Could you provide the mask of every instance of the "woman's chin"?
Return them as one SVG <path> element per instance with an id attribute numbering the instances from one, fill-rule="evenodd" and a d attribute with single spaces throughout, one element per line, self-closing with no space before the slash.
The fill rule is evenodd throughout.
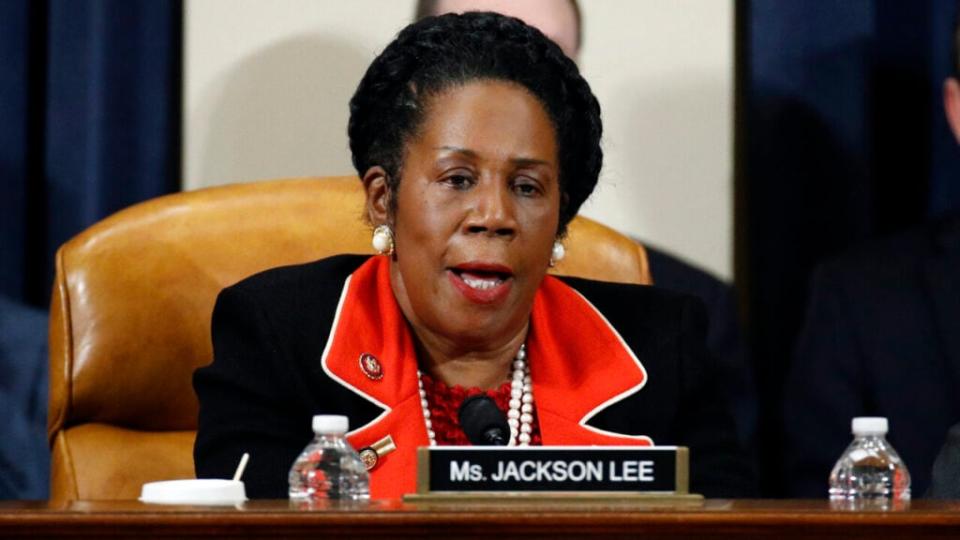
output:
<path id="1" fill-rule="evenodd" d="M 481 350 L 501 341 L 507 336 L 511 336 L 525 325 L 528 316 L 516 316 L 521 312 L 511 302 L 504 302 L 497 309 L 488 304 L 484 305 L 470 304 L 451 305 L 451 309 L 444 312 L 441 319 L 436 321 L 435 330 L 449 339 L 460 345 Z"/>
<path id="2" fill-rule="evenodd" d="M 487 321 L 484 323 L 458 325 L 455 327 L 451 326 L 446 333 L 453 338 L 456 343 L 462 347 L 473 350 L 484 350 L 502 341 L 504 337 L 509 335 L 509 332 L 500 321 Z"/>

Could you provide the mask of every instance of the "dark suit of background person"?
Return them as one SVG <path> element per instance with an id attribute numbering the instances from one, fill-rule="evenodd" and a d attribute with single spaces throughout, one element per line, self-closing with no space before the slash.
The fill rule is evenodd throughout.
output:
<path id="1" fill-rule="evenodd" d="M 732 286 L 709 273 L 679 259 L 657 248 L 646 245 L 651 275 L 656 286 L 697 297 L 703 301 L 708 313 L 707 348 L 718 361 L 720 384 L 729 402 L 741 443 L 751 452 L 754 448 L 757 418 L 756 388 L 753 373 L 749 366 L 739 323 L 735 290 Z"/>
<path id="2" fill-rule="evenodd" d="M 904 460 L 912 478 L 912 492 L 916 497 L 925 494 L 930 484 L 933 461 L 951 425 L 960 421 L 960 213 L 955 213 L 928 224 L 850 252 L 819 267 L 814 274 L 806 322 L 799 339 L 785 395 L 786 477 L 790 495 L 826 497 L 829 471 L 850 440 L 850 418 L 857 416 L 886 416 L 891 424 L 888 439 Z M 960 142 L 960 85 L 951 77 L 944 84 L 944 103 L 947 119 L 956 139 Z"/>
<path id="3" fill-rule="evenodd" d="M 946 442 L 934 462 L 930 487 L 927 493 L 929 497 L 941 499 L 960 499 L 960 422 L 951 427 L 948 433 Z"/>
<path id="4" fill-rule="evenodd" d="M 43 313 L 0 296 L 0 411 L 3 427 L 0 431 L 0 499 L 45 499 L 48 493 L 49 473 L 49 453 L 46 440 L 47 382 L 47 316 Z"/>
<path id="5" fill-rule="evenodd" d="M 790 496 L 826 497 L 828 476 L 834 463 L 851 440 L 850 419 L 856 416 L 887 416 L 891 425 L 888 439 L 904 460 L 912 477 L 912 492 L 919 497 L 929 486 L 932 463 L 949 427 L 960 420 L 960 215 L 869 245 L 823 265 L 814 273 L 810 305 L 787 386 L 785 415 L 787 482 Z"/>

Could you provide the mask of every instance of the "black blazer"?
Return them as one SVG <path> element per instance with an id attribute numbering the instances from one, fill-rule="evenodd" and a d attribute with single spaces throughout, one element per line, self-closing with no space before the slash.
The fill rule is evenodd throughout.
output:
<path id="1" fill-rule="evenodd" d="M 925 493 L 930 483 L 931 466 L 950 426 L 960 421 L 960 217 L 955 216 L 866 247 L 823 265 L 814 274 L 805 326 L 800 335 L 785 396 L 786 478 L 791 496 L 826 497 L 828 477 L 834 463 L 852 439 L 850 423 L 854 416 L 887 416 L 891 428 L 887 438 L 905 461 L 912 478 L 912 491 L 916 497 Z"/>
<path id="2" fill-rule="evenodd" d="M 645 242 L 640 242 L 645 246 L 648 255 L 650 272 L 657 288 L 667 289 L 699 298 L 706 306 L 708 321 L 706 341 L 709 353 L 717 359 L 719 383 L 726 399 L 730 404 L 742 447 L 754 450 L 758 415 L 755 377 L 749 362 L 740 327 L 734 287 L 703 270 Z"/>
<path id="3" fill-rule="evenodd" d="M 311 438 L 310 419 L 313 414 L 348 414 L 352 427 L 367 423 L 382 411 L 330 379 L 320 367 L 320 357 L 324 349 L 345 278 L 368 258 L 361 256 L 345 255 L 297 266 L 278 268 L 254 276 L 220 292 L 212 319 L 214 362 L 196 371 L 193 382 L 200 401 L 199 429 L 194 453 L 197 477 L 229 477 L 244 450 L 253 455 L 244 477 L 249 496 L 256 498 L 286 497 L 288 467 Z M 701 304 L 690 298 L 652 288 L 565 278 L 563 279 L 592 302 L 618 331 L 647 370 L 648 382 L 640 391 L 595 415 L 588 424 L 617 433 L 651 436 L 657 444 L 685 445 L 691 448 L 691 490 L 709 496 L 746 496 L 754 494 L 753 472 L 738 447 L 730 415 L 714 384 L 716 364 L 704 351 L 705 320 Z"/>

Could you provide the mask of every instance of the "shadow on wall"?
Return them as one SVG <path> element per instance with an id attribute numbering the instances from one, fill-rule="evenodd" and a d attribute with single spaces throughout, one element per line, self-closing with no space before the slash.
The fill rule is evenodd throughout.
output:
<path id="1" fill-rule="evenodd" d="M 695 155 L 696 150 L 731 146 L 729 107 L 715 107 L 732 99 L 722 73 L 677 74 L 661 80 L 657 86 L 632 84 L 619 87 L 613 96 L 623 116 L 604 116 L 606 132 L 624 158 L 618 165 L 625 170 L 606 170 L 603 176 L 607 182 L 619 184 L 621 193 L 630 193 L 628 212 L 641 214 L 643 239 L 663 246 L 689 244 L 691 238 L 700 238 L 705 245 L 696 246 L 700 257 L 725 265 L 729 232 L 723 228 L 729 225 L 728 205 L 717 205 L 717 197 L 730 198 L 731 163 L 720 163 L 708 156 Z"/>
<path id="2" fill-rule="evenodd" d="M 190 149 L 198 161 L 190 170 L 192 188 L 248 180 L 296 176 L 349 174 L 353 172 L 347 138 L 348 102 L 372 57 L 359 49 L 329 36 L 304 35 L 294 37 L 261 50 L 237 63 L 204 92 L 197 107 L 189 113 L 199 120 L 200 129 L 194 134 L 201 143 Z"/>

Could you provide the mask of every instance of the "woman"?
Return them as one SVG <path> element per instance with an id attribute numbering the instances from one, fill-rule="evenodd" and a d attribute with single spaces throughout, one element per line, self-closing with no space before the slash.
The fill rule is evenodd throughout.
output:
<path id="1" fill-rule="evenodd" d="M 692 301 L 650 288 L 546 277 L 547 268 L 563 253 L 561 241 L 566 227 L 595 186 L 601 165 L 599 105 L 572 61 L 538 31 L 503 15 L 470 13 L 425 19 L 403 30 L 369 68 L 351 102 L 349 133 L 353 160 L 367 193 L 366 216 L 374 227 L 373 242 L 381 256 L 339 256 L 309 264 L 266 271 L 221 292 L 213 315 L 214 362 L 194 376 L 201 409 L 195 456 L 198 476 L 226 477 L 244 451 L 252 456 L 245 478 L 250 497 L 285 498 L 287 470 L 310 438 L 310 416 L 319 413 L 347 414 L 351 421 L 350 442 L 357 448 L 376 447 L 388 436 L 397 449 L 370 461 L 372 497 L 396 497 L 415 489 L 415 448 L 431 444 L 466 444 L 455 415 L 464 396 L 486 390 L 510 418 L 512 444 L 675 444 L 691 446 L 691 489 L 710 495 L 738 495 L 750 490 L 749 470 L 736 455 L 733 428 L 710 387 L 711 367 L 704 356 L 703 315 Z"/>

